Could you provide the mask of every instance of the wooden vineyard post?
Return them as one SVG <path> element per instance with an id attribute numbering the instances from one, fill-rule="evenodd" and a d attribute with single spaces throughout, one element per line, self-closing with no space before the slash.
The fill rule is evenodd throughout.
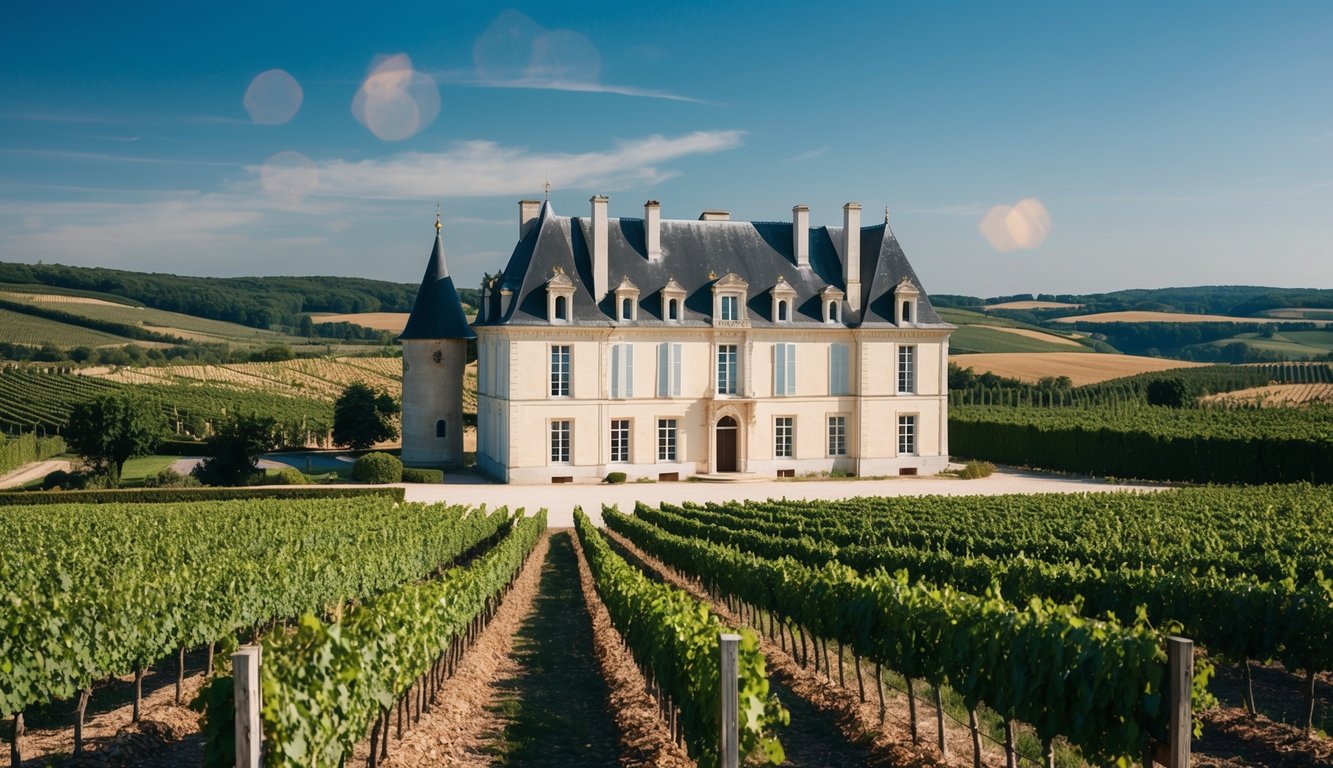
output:
<path id="1" fill-rule="evenodd" d="M 1170 768 L 1186 768 L 1190 765 L 1191 743 L 1193 724 L 1192 713 L 1193 641 L 1176 635 L 1167 638 L 1170 708 L 1169 712 L 1168 751 L 1166 765 Z"/>
<path id="2" fill-rule="evenodd" d="M 721 768 L 739 768 L 738 717 L 738 647 L 740 635 L 732 633 L 720 634 L 720 683 L 721 729 L 719 749 L 719 757 Z"/>
<path id="3" fill-rule="evenodd" d="M 234 680 L 236 768 L 260 768 L 262 764 L 262 728 L 260 718 L 261 692 L 260 681 L 261 647 L 256 645 L 241 646 L 232 656 Z"/>

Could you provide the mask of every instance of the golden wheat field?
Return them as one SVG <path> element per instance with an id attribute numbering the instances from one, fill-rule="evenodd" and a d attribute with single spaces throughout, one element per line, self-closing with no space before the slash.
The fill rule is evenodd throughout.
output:
<path id="1" fill-rule="evenodd" d="M 346 322 L 378 330 L 400 333 L 406 325 L 409 313 L 387 312 L 371 312 L 369 313 L 334 314 L 312 314 L 311 319 L 315 323 Z"/>
<path id="2" fill-rule="evenodd" d="M 1077 386 L 1148 372 L 1204 365 L 1199 363 L 1148 357 L 1122 355 L 1054 352 L 1056 353 L 985 353 L 952 356 L 950 361 L 963 368 L 972 368 L 976 373 L 991 372 L 1000 376 L 1034 383 L 1041 378 L 1067 376 Z"/>
<path id="3" fill-rule="evenodd" d="M 1022 336 L 1042 341 L 1079 348 L 1083 346 L 1076 341 L 1065 337 L 1050 333 L 1024 328 L 1017 328 L 998 326 L 984 326 L 990 329 Z"/>
<path id="4" fill-rule="evenodd" d="M 1241 404 L 1253 404 L 1275 407 L 1312 403 L 1333 402 L 1333 383 L 1296 383 L 1294 384 L 1272 384 L 1265 386 L 1214 394 L 1201 398 L 1201 402 L 1210 403 Z"/>

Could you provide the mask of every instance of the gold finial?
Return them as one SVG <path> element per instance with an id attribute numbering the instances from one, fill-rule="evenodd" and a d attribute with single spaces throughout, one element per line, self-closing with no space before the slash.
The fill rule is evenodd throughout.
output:
<path id="1" fill-rule="evenodd" d="M 437 208 L 435 226 L 437 233 L 442 229 L 440 208 L 440 204 L 437 201 Z"/>
<path id="2" fill-rule="evenodd" d="M 546 200 L 549 200 L 549 196 L 551 188 L 551 184 L 548 177 L 546 178 L 543 184 L 544 195 Z"/>

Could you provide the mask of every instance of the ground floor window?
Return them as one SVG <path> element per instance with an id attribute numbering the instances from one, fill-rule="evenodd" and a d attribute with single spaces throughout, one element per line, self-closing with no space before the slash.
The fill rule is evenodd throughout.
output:
<path id="1" fill-rule="evenodd" d="M 906 415 L 898 417 L 898 455 L 913 455 L 917 454 L 916 429 L 916 415 Z"/>
<path id="2" fill-rule="evenodd" d="M 845 456 L 847 452 L 847 435 L 846 416 L 842 415 L 828 416 L 828 456 Z"/>
<path id="3" fill-rule="evenodd" d="M 613 419 L 611 423 L 611 454 L 610 458 L 611 462 L 626 463 L 630 461 L 630 419 Z"/>
<path id="4" fill-rule="evenodd" d="M 775 422 L 774 458 L 793 458 L 794 454 L 793 448 L 794 438 L 794 417 L 776 417 Z"/>
<path id="5" fill-rule="evenodd" d="M 677 436 L 678 424 L 677 419 L 659 419 L 657 423 L 658 431 L 658 445 L 657 458 L 659 462 L 677 462 Z"/>
<path id="6" fill-rule="evenodd" d="M 571 459 L 571 442 L 572 422 L 568 420 L 552 420 L 550 424 L 550 457 L 552 463 L 569 463 Z"/>

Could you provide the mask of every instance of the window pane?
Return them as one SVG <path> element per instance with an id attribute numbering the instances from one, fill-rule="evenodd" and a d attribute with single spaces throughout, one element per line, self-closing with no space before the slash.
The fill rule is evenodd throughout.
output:
<path id="1" fill-rule="evenodd" d="M 550 396 L 555 397 L 564 397 L 569 396 L 570 370 L 570 345 L 555 345 L 551 347 L 550 378 Z"/>
<path id="2" fill-rule="evenodd" d="M 630 423 L 628 419 L 617 419 L 611 421 L 611 462 L 629 462 L 630 449 L 629 445 Z"/>
<path id="3" fill-rule="evenodd" d="M 828 455 L 833 456 L 839 456 L 846 455 L 846 416 L 831 416 L 828 420 Z"/>
<path id="4" fill-rule="evenodd" d="M 898 450 L 900 455 L 913 455 L 917 453 L 916 442 L 916 416 L 900 416 L 898 422 Z"/>
<path id="5" fill-rule="evenodd" d="M 667 462 L 676 462 L 677 419 L 658 419 L 658 461 Z"/>
<path id="6" fill-rule="evenodd" d="M 793 458 L 793 451 L 794 421 L 793 417 L 778 417 L 775 421 L 775 445 L 774 452 L 775 458 Z"/>
<path id="7" fill-rule="evenodd" d="M 717 362 L 716 390 L 718 394 L 737 394 L 737 367 L 738 345 L 730 344 L 718 345 Z"/>
<path id="8" fill-rule="evenodd" d="M 571 422 L 567 420 L 557 420 L 551 422 L 550 444 L 551 448 L 550 455 L 552 463 L 568 463 L 570 459 Z"/>
<path id="9" fill-rule="evenodd" d="M 898 393 L 913 393 L 915 389 L 915 358 L 916 346 L 899 346 L 898 363 Z"/>

